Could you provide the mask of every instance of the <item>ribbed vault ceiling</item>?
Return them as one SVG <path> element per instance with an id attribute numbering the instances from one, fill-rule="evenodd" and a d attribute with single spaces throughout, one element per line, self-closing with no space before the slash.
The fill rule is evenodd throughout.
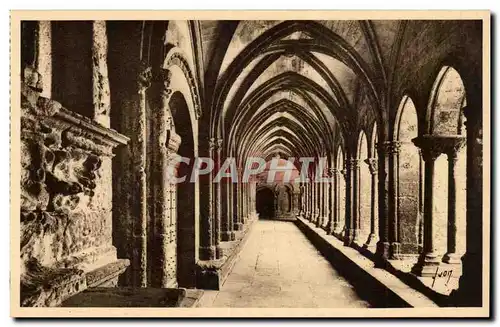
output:
<path id="1" fill-rule="evenodd" d="M 271 157 L 277 155 L 282 157 L 317 156 L 329 155 L 337 151 L 337 145 L 358 127 L 357 97 L 362 89 L 365 96 L 361 101 L 368 102 L 375 116 L 383 103 L 377 88 L 386 78 L 392 45 L 397 34 L 398 25 L 396 21 L 224 21 L 216 22 L 201 22 L 203 54 L 205 59 L 205 77 L 214 87 L 213 93 L 206 95 L 211 112 L 211 133 L 224 139 L 226 155 L 231 155 L 241 159 L 251 156 Z"/>

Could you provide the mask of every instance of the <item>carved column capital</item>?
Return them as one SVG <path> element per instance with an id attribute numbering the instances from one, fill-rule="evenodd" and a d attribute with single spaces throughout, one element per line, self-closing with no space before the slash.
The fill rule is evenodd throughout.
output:
<path id="1" fill-rule="evenodd" d="M 349 168 L 352 170 L 358 169 L 360 166 L 360 159 L 352 158 L 349 161 Z"/>
<path id="2" fill-rule="evenodd" d="M 457 159 L 458 153 L 461 149 L 466 143 L 466 141 L 465 137 L 461 136 L 457 137 L 452 137 L 448 138 L 445 142 L 445 151 L 448 156 L 448 158 L 456 161 Z"/>
<path id="3" fill-rule="evenodd" d="M 415 145 L 420 148 L 423 160 L 427 162 L 436 160 L 441 154 L 445 152 L 445 145 L 441 138 L 436 137 L 431 135 L 425 135 L 416 138 L 412 140 Z"/>
<path id="4" fill-rule="evenodd" d="M 329 173 L 329 177 L 333 177 L 332 178 L 339 174 L 339 170 L 336 168 L 329 168 L 328 173 Z"/>
<path id="5" fill-rule="evenodd" d="M 368 164 L 370 172 L 373 176 L 373 174 L 377 174 L 378 170 L 378 159 L 376 158 L 368 158 L 364 160 L 366 164 Z"/>
<path id="6" fill-rule="evenodd" d="M 209 149 L 213 151 L 213 150 L 218 151 L 220 151 L 222 146 L 223 140 L 220 138 L 210 138 L 209 145 Z"/>
<path id="7" fill-rule="evenodd" d="M 376 148 L 379 153 L 394 155 L 399 153 L 400 152 L 401 142 L 399 141 L 387 141 L 379 143 L 376 144 Z"/>

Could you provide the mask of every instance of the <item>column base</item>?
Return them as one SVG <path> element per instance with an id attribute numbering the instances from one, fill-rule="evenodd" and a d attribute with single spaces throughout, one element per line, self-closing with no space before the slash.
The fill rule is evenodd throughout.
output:
<path id="1" fill-rule="evenodd" d="M 333 235 L 334 231 L 334 229 L 333 225 L 329 220 L 329 222 L 324 228 L 327 234 L 329 235 Z"/>
<path id="2" fill-rule="evenodd" d="M 454 253 L 446 253 L 443 257 L 443 261 L 444 263 L 458 265 L 462 263 L 460 254 Z"/>
<path id="3" fill-rule="evenodd" d="M 226 231 L 221 233 L 221 241 L 225 241 L 226 242 L 231 241 L 235 239 L 234 232 L 232 231 Z"/>
<path id="4" fill-rule="evenodd" d="M 334 226 L 332 233 L 333 235 L 339 238 L 342 238 L 343 227 L 342 227 L 337 224 L 337 225 Z"/>
<path id="5" fill-rule="evenodd" d="M 243 230 L 243 224 L 239 222 L 234 224 L 234 229 L 235 231 L 239 231 Z"/>
<path id="6" fill-rule="evenodd" d="M 319 216 L 316 222 L 316 227 L 320 227 L 321 228 L 323 224 L 323 223 L 326 219 L 326 217 L 323 217 Z"/>
<path id="7" fill-rule="evenodd" d="M 388 242 L 381 241 L 379 240 L 376 245 L 376 256 L 375 267 L 378 268 L 385 268 L 387 264 L 387 260 L 389 259 L 390 255 L 390 243 Z"/>
<path id="8" fill-rule="evenodd" d="M 221 259 L 223 256 L 223 249 L 219 246 L 217 245 L 215 248 L 215 253 L 216 259 Z"/>
<path id="9" fill-rule="evenodd" d="M 441 265 L 441 261 L 439 256 L 435 253 L 429 253 L 421 255 L 418 261 L 412 269 L 411 272 L 417 276 L 426 277 L 434 276 L 437 268 Z"/>
<path id="10" fill-rule="evenodd" d="M 390 254 L 389 259 L 392 260 L 401 260 L 400 249 L 400 243 L 398 242 L 391 242 L 390 247 Z"/>
<path id="11" fill-rule="evenodd" d="M 364 248 L 369 249 L 376 250 L 378 239 L 377 235 L 374 233 L 369 234 L 369 235 L 367 240 L 363 246 Z"/>
<path id="12" fill-rule="evenodd" d="M 357 245 L 362 244 L 363 244 L 360 238 L 360 229 L 355 229 L 351 230 L 353 235 L 352 238 L 352 243 Z"/>
<path id="13" fill-rule="evenodd" d="M 214 260 L 216 256 L 216 251 L 215 246 L 210 246 L 208 247 L 200 247 L 199 251 L 199 255 L 201 260 Z"/>
<path id="14" fill-rule="evenodd" d="M 344 246 L 351 246 L 353 242 L 353 230 L 349 229 L 346 229 L 344 235 L 343 239 L 344 241 Z"/>

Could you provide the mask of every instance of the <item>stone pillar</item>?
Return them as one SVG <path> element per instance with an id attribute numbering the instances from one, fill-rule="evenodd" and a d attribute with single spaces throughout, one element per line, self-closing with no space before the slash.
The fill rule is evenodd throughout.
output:
<path id="1" fill-rule="evenodd" d="M 346 209 L 347 205 L 347 200 L 346 196 L 347 192 L 347 169 L 342 169 L 338 171 L 340 175 L 337 179 L 337 204 L 338 202 L 337 215 L 339 220 L 339 224 L 335 234 L 338 238 L 342 239 L 346 231 L 347 225 L 347 213 Z M 343 209 L 344 213 L 344 221 L 340 223 L 341 214 L 341 210 L 342 200 L 341 202 L 342 191 L 344 198 L 342 211 Z M 339 178 L 343 178 L 344 182 L 344 190 L 340 189 Z"/>
<path id="2" fill-rule="evenodd" d="M 377 185 L 377 175 L 378 171 L 377 162 L 377 158 L 369 158 L 364 161 L 368 164 L 371 176 L 371 202 L 370 233 L 366 242 L 365 247 L 370 249 L 375 248 L 378 241 L 377 220 L 378 222 L 378 212 Z"/>
<path id="3" fill-rule="evenodd" d="M 307 190 L 307 212 L 306 219 L 310 221 L 312 220 L 312 186 L 311 181 L 308 177 L 306 184 Z"/>
<path id="4" fill-rule="evenodd" d="M 483 204 L 486 208 L 490 205 L 489 200 L 483 203 L 483 129 L 481 88 L 471 94 L 477 94 L 477 98 L 468 98 L 467 101 L 468 106 L 463 110 L 466 118 L 467 140 L 467 209 L 466 223 L 467 225 L 466 240 L 466 252 L 462 259 L 462 275 L 459 282 L 459 288 L 453 295 L 456 304 L 463 306 L 472 306 L 477 307 L 483 305 L 483 271 L 484 267 L 483 252 Z M 481 82 L 476 84 L 480 86 Z"/>
<path id="5" fill-rule="evenodd" d="M 376 145 L 378 154 L 378 223 L 379 221 L 378 232 L 379 240 L 377 243 L 376 255 L 379 260 L 376 261 L 376 267 L 383 267 L 390 256 L 389 226 L 390 212 L 389 205 L 390 183 L 388 171 L 389 165 L 389 154 L 392 144 L 389 140 L 385 142 L 381 142 Z"/>
<path id="6" fill-rule="evenodd" d="M 331 224 L 330 217 L 330 208 L 331 203 L 330 199 L 331 199 L 330 187 L 331 179 L 328 171 L 327 176 L 327 181 L 322 182 L 323 190 L 323 195 L 324 199 L 323 206 L 323 218 L 321 226 L 328 232 L 331 228 L 330 229 Z"/>
<path id="7" fill-rule="evenodd" d="M 177 287 L 177 185 L 170 180 L 168 174 L 165 170 L 165 167 L 172 167 L 171 173 L 176 176 L 177 170 L 173 163 L 178 161 L 179 156 L 177 151 L 181 141 L 180 137 L 174 131 L 170 131 L 167 143 L 159 145 L 163 148 L 161 151 L 161 156 L 164 161 L 159 168 L 163 171 L 157 176 L 161 176 L 160 181 L 161 185 L 157 190 L 156 196 L 161 195 L 155 202 L 155 211 L 152 249 L 147 251 L 152 251 L 151 274 L 151 286 L 160 288 Z"/>
<path id="8" fill-rule="evenodd" d="M 324 204 L 325 202 L 324 182 L 323 184 L 322 179 L 323 178 L 322 173 L 317 177 L 318 179 L 316 182 L 318 190 L 318 217 L 316 221 L 316 227 L 322 227 L 324 219 L 325 219 L 325 210 L 324 212 L 325 206 Z"/>
<path id="9" fill-rule="evenodd" d="M 333 234 L 336 224 L 338 225 L 337 218 L 338 220 L 337 209 L 337 205 L 335 197 L 336 193 L 336 183 L 337 185 L 336 179 L 337 169 L 333 168 L 329 168 L 328 173 L 329 181 L 327 185 L 329 202 L 328 205 L 328 222 L 325 228 L 328 234 Z"/>
<path id="10" fill-rule="evenodd" d="M 200 199 L 200 243 L 199 254 L 200 260 L 208 261 L 216 259 L 216 253 L 213 234 L 214 225 L 213 199 L 212 179 L 214 177 L 210 174 L 208 175 L 203 175 L 199 177 Z M 208 132 L 203 128 L 199 130 L 204 133 L 199 138 L 200 142 L 199 146 L 200 156 L 209 157 L 212 151 L 211 146 L 210 139 L 207 134 Z"/>
<path id="11" fill-rule="evenodd" d="M 320 184 L 315 180 L 313 181 L 314 193 L 314 211 L 313 220 L 317 227 L 318 224 L 318 220 L 320 219 L 320 187 L 319 189 Z"/>
<path id="12" fill-rule="evenodd" d="M 394 260 L 400 259 L 399 225 L 398 206 L 398 166 L 401 143 L 397 141 L 390 142 L 388 147 L 389 165 L 389 234 L 390 250 L 389 259 Z"/>
<path id="13" fill-rule="evenodd" d="M 344 246 L 350 246 L 352 243 L 354 235 L 353 231 L 354 227 L 354 208 L 353 204 L 354 200 L 354 179 L 353 181 L 355 167 L 353 167 L 351 159 L 347 158 L 345 164 L 346 170 L 345 174 L 346 178 L 346 202 L 345 200 L 346 207 L 344 242 Z"/>
<path id="14" fill-rule="evenodd" d="M 342 228 L 340 220 L 340 201 L 339 178 L 339 173 L 340 175 L 339 169 L 335 168 L 330 169 L 331 177 L 331 190 L 332 200 L 331 211 L 330 215 L 332 216 L 332 225 L 331 234 L 336 235 L 340 234 Z"/>
<path id="15" fill-rule="evenodd" d="M 359 237 L 361 227 L 360 216 L 360 198 L 359 194 L 360 186 L 360 159 L 351 159 L 352 183 L 352 209 L 351 213 L 352 217 L 352 243 L 358 243 L 362 242 Z"/>
<path id="16" fill-rule="evenodd" d="M 100 21 L 93 21 L 93 32 L 92 55 L 92 69 L 93 73 L 92 77 L 93 91 L 93 103 L 94 107 L 93 118 L 96 122 L 106 127 L 110 127 L 110 110 L 111 104 L 107 62 L 108 44 L 106 29 L 106 21 L 98 20 Z"/>
<path id="17" fill-rule="evenodd" d="M 169 70 L 160 70 L 160 80 L 163 84 L 160 88 L 160 108 L 155 111 L 153 127 L 154 132 L 153 157 L 152 163 L 153 175 L 158 177 L 153 184 L 154 190 L 153 195 L 154 211 L 151 249 L 145 249 L 153 254 L 149 256 L 152 262 L 148 263 L 151 273 L 151 280 L 148 284 L 154 287 L 177 287 L 177 255 L 176 250 L 177 242 L 177 187 L 170 178 L 170 174 L 176 174 L 176 167 L 172 167 L 172 162 L 178 158 L 177 151 L 182 139 L 175 133 L 169 103 L 172 92 L 170 88 L 171 74 Z M 147 236 L 147 219 L 146 190 L 140 194 L 145 199 L 140 201 L 141 205 L 140 223 L 139 228 Z M 145 114 L 139 118 L 139 129 L 144 141 L 141 141 L 141 157 L 146 158 L 146 118 Z M 141 184 L 146 184 L 146 175 L 141 167 Z M 141 97 L 141 110 L 146 106 Z"/>
<path id="18" fill-rule="evenodd" d="M 232 202 L 233 208 L 233 221 L 234 231 L 238 231 L 242 230 L 242 226 L 240 218 L 241 217 L 240 213 L 240 209 L 238 201 L 239 198 L 240 186 L 241 181 L 239 179 L 239 173 L 238 175 L 238 182 L 232 184 L 232 188 L 233 190 L 232 194 L 233 198 Z"/>
<path id="19" fill-rule="evenodd" d="M 138 85 L 139 105 L 136 112 L 135 123 L 134 129 L 136 132 L 130 144 L 132 154 L 133 172 L 137 194 L 136 200 L 133 204 L 132 213 L 133 224 L 132 239 L 133 248 L 131 261 L 132 281 L 132 285 L 138 287 L 147 287 L 147 224 L 147 196 L 146 155 L 147 134 L 146 133 L 146 89 L 150 87 L 152 78 L 151 68 L 146 66 L 142 66 L 138 78 Z M 164 89 L 165 96 L 168 96 L 168 89 Z"/>
<path id="20" fill-rule="evenodd" d="M 451 139 L 449 146 L 447 146 L 446 152 L 448 160 L 448 219 L 447 242 L 447 252 L 443 258 L 443 262 L 451 264 L 461 264 L 460 255 L 456 253 L 457 229 L 456 223 L 457 205 L 456 196 L 457 198 L 456 178 L 457 180 L 456 169 L 457 157 L 459 151 L 465 143 L 465 137 L 458 137 L 460 138 Z"/>
<path id="21" fill-rule="evenodd" d="M 310 184 L 311 199 L 310 200 L 310 222 L 314 222 L 315 216 L 315 188 L 314 181 L 313 177 L 311 177 Z"/>
<path id="22" fill-rule="evenodd" d="M 243 226 L 244 225 L 246 224 L 248 219 L 247 210 L 247 183 L 243 182 L 242 181 L 241 188 L 241 199 L 242 215 L 241 217 L 242 221 Z"/>
<path id="23" fill-rule="evenodd" d="M 221 183 L 213 183 L 214 178 L 217 173 L 220 169 L 221 165 L 221 151 L 222 139 L 212 138 L 211 137 L 209 146 L 210 146 L 211 157 L 214 161 L 214 167 L 210 174 L 210 181 L 212 185 L 213 203 L 212 201 L 213 209 L 213 242 L 215 249 L 215 259 L 218 259 L 222 257 L 222 251 L 220 247 L 221 235 L 221 191 Z"/>
<path id="24" fill-rule="evenodd" d="M 416 146 L 420 147 L 422 151 L 422 156 L 425 163 L 424 202 L 424 239 L 423 250 L 418 261 L 413 268 L 412 272 L 420 276 L 433 276 L 436 270 L 436 266 L 439 266 L 441 261 L 435 250 L 434 243 L 434 217 L 433 213 L 434 209 L 434 198 L 435 176 L 435 171 L 434 167 L 435 161 L 442 153 L 442 144 L 430 136 L 423 136 L 413 140 Z"/>
<path id="25" fill-rule="evenodd" d="M 232 184 L 230 180 L 226 179 L 221 179 L 221 202 L 222 208 L 221 219 L 221 241 L 230 241 L 234 240 L 233 222 L 232 207 Z"/>
<path id="26" fill-rule="evenodd" d="M 29 86 L 45 98 L 51 98 L 52 60 L 52 47 L 51 42 L 52 40 L 51 21 L 38 21 L 36 26 L 35 35 L 34 53 L 33 62 L 24 68 L 23 77 L 25 84 Z"/>

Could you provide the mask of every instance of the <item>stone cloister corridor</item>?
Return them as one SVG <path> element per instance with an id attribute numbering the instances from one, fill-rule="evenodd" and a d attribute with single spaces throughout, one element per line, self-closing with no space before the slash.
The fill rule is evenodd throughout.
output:
<path id="1" fill-rule="evenodd" d="M 483 307 L 483 277 L 485 261 L 483 207 L 483 20 L 111 20 L 60 21 L 34 20 L 20 21 L 21 65 L 19 69 L 21 93 L 19 302 L 21 307 L 209 307 L 394 308 Z"/>

